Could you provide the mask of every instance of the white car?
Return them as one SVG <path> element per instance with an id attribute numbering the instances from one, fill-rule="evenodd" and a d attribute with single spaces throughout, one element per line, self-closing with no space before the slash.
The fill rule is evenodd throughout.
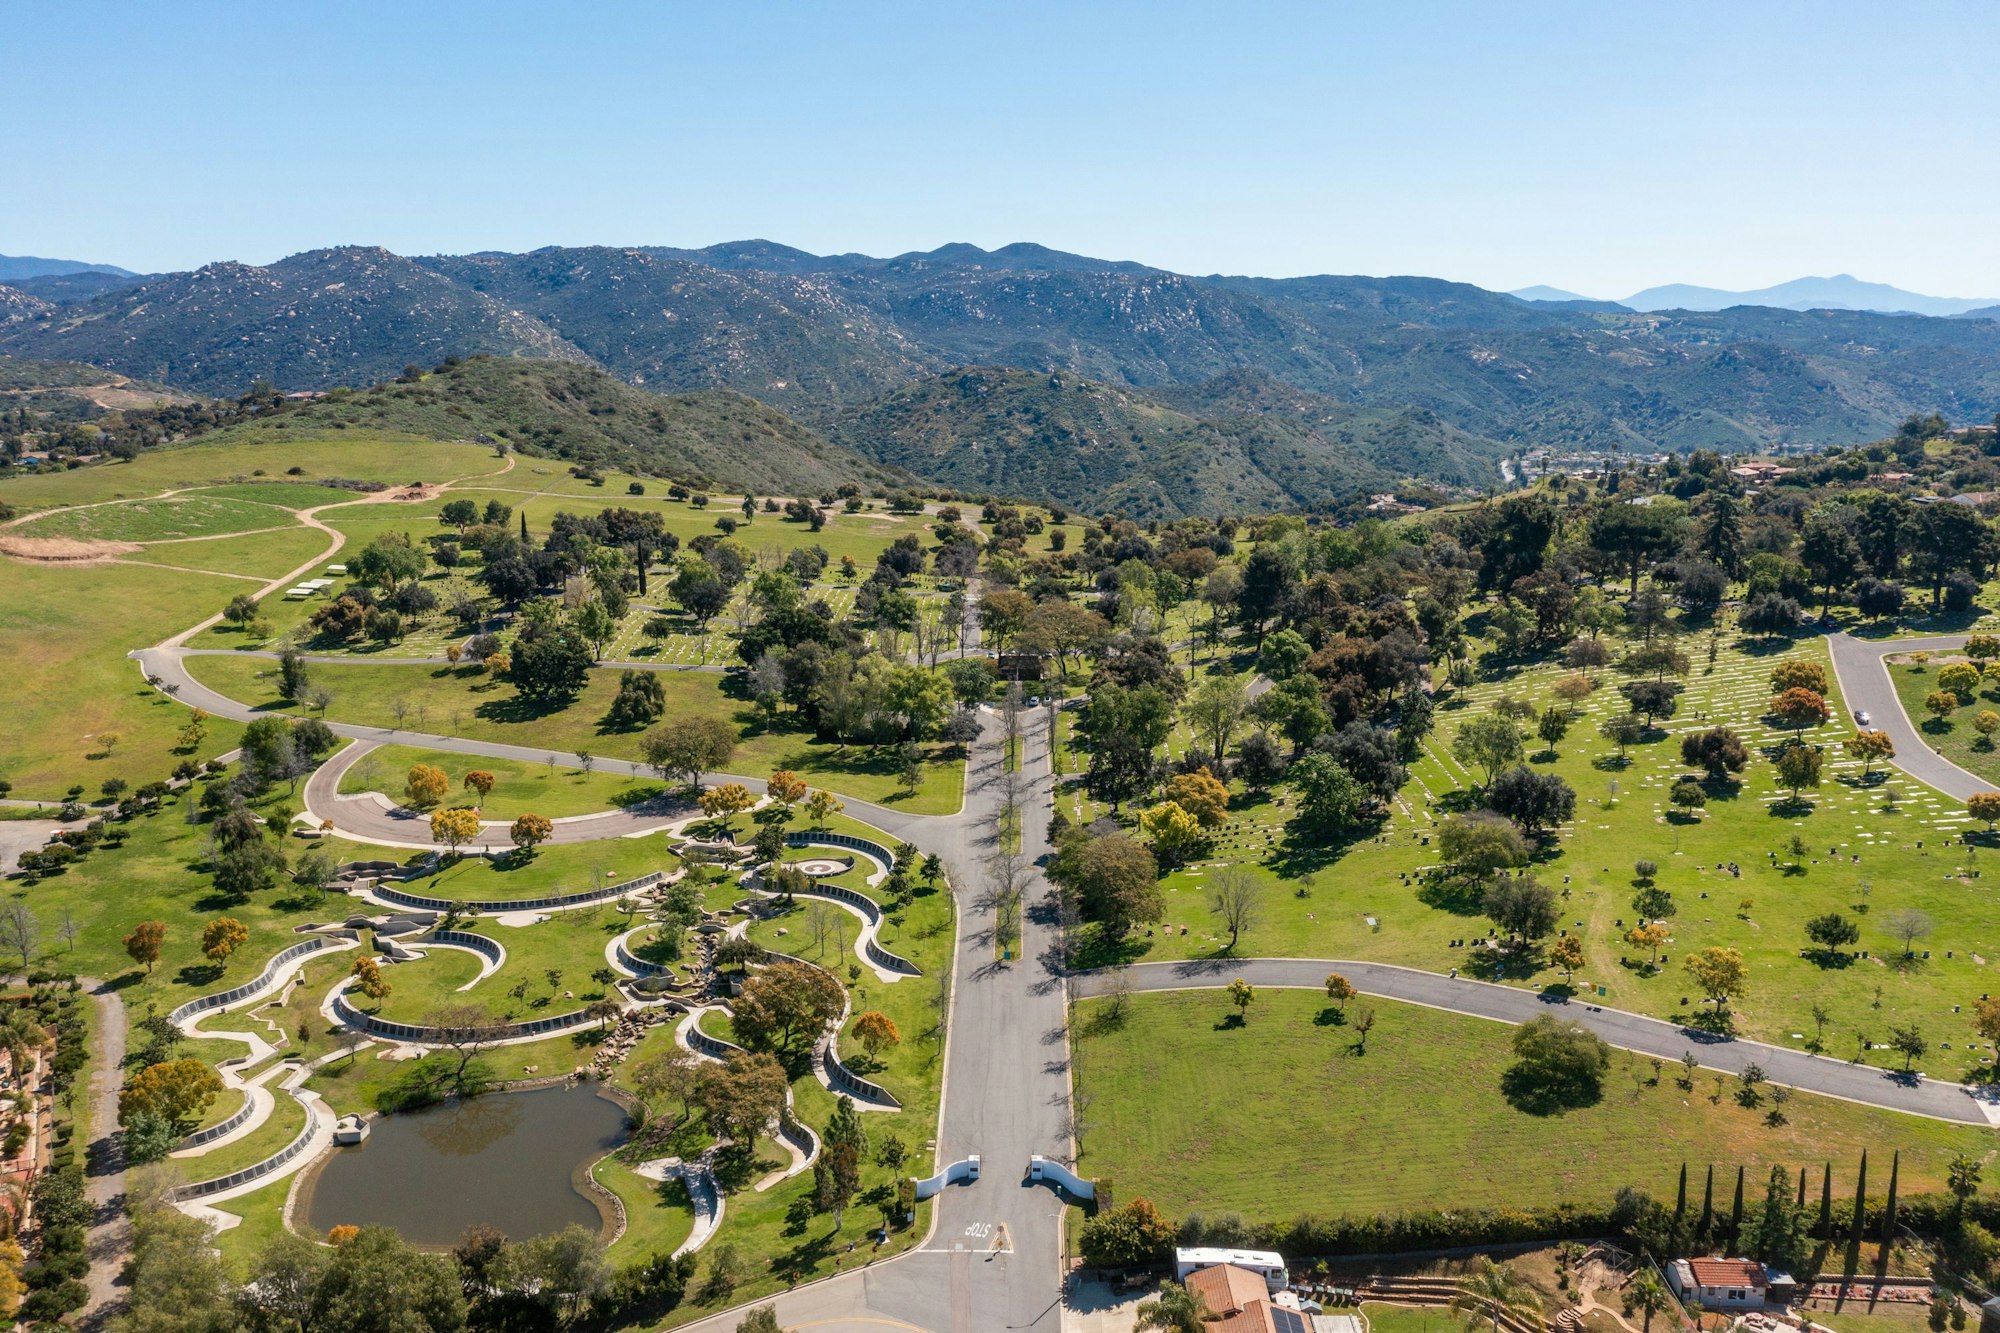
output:
<path id="1" fill-rule="evenodd" d="M 1853 721 L 1857 727 L 1866 727 L 1870 724 L 1871 720 L 1869 713 L 1864 710 L 1857 710 L 1853 716 Z"/>

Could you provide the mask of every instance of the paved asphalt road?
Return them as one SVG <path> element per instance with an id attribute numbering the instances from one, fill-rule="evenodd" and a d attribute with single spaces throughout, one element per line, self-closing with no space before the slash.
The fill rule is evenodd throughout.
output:
<path id="1" fill-rule="evenodd" d="M 537 748 L 398 729 L 330 723 L 333 733 L 351 739 L 540 763 L 551 759 L 575 767 L 579 756 Z M 158 678 L 178 702 L 223 717 L 247 722 L 270 713 L 233 700 L 198 682 L 187 670 L 183 660 L 192 651 L 162 646 L 140 650 L 133 655 L 149 678 Z M 914 815 L 848 797 L 844 807 L 852 816 L 905 839 L 938 817 Z M 657 776 L 647 764 L 598 757 L 592 761 L 598 771 L 648 777 Z M 754 792 L 763 793 L 764 779 L 716 772 L 705 777 L 742 783 Z"/>
<path id="2" fill-rule="evenodd" d="M 844 1333 L 893 1328 L 929 1333 L 983 1333 L 986 1329 L 1060 1329 L 1060 1233 L 1062 1202 L 1051 1189 L 1024 1184 L 1029 1156 L 1039 1154 L 1069 1160 L 1066 1008 L 1061 977 L 1050 966 L 1054 927 L 1046 909 L 1026 913 L 1019 961 L 995 963 L 988 863 L 998 847 L 993 818 L 1001 800 L 999 723 L 991 716 L 969 764 L 965 808 L 955 816 L 917 816 L 850 798 L 847 812 L 945 859 L 958 905 L 954 984 L 937 1163 L 941 1165 L 976 1154 L 983 1158 L 980 1181 L 947 1189 L 935 1204 L 936 1224 L 924 1249 L 778 1298 L 785 1326 Z M 1022 855 L 1031 863 L 1046 850 L 1046 812 L 1053 807 L 1047 712 L 1025 709 Z M 259 712 L 202 685 L 186 672 L 181 650 L 161 647 L 135 654 L 146 673 L 175 688 L 177 701 L 245 721 Z M 366 742 L 416 745 L 451 752 L 543 761 L 547 751 L 460 738 L 334 723 L 335 733 Z M 345 799 L 312 808 L 337 818 L 341 827 L 368 836 L 378 815 L 392 834 L 407 832 L 407 822 L 371 803 Z M 740 1311 L 691 1326 L 704 1333 L 734 1330 Z M 648 774 L 646 766 L 599 759 L 602 771 Z M 1038 875 L 1026 893 L 1031 904 L 1047 894 Z M 760 791 L 761 781 L 735 778 Z M 337 771 L 324 788 L 338 788 Z M 923 978 L 897 984 L 929 985 Z"/>
<path id="3" fill-rule="evenodd" d="M 925 820 L 909 837 L 947 861 L 959 906 L 955 970 L 938 1159 L 942 1165 L 977 1153 L 983 1160 L 979 1182 L 947 1188 L 937 1199 L 935 1227 L 926 1246 L 913 1254 L 783 1295 L 774 1301 L 783 1327 L 828 1333 L 901 1328 L 926 1333 L 988 1333 L 992 1330 L 1058 1330 L 1061 1326 L 1061 1199 L 1048 1188 L 1024 1183 L 1030 1154 L 1068 1158 L 1066 1007 L 1061 979 L 1046 963 L 1055 940 L 1047 911 L 1027 912 L 1020 961 L 996 963 L 986 866 L 998 845 L 991 818 L 1000 804 L 998 726 L 989 718 L 988 732 L 974 751 L 963 815 Z M 1022 769 L 1027 778 L 1021 850 L 1030 863 L 1046 849 L 1044 812 L 1053 802 L 1045 713 L 1029 709 Z M 690 1326 L 692 1333 L 731 1333 L 742 1316 L 738 1310 Z M 1025 895 L 1032 908 L 1047 890 L 1037 876 Z"/>
<path id="4" fill-rule="evenodd" d="M 347 771 L 377 747 L 372 741 L 356 740 L 312 772 L 303 790 L 303 812 L 316 822 L 330 820 L 341 833 L 373 842 L 410 849 L 433 850 L 428 816 L 401 807 L 385 808 L 372 793 L 338 794 Z M 554 821 L 550 844 L 580 843 L 645 834 L 698 814 L 698 806 L 683 797 L 664 796 L 638 805 Z M 512 852 L 508 821 L 486 821 L 479 838 L 466 846 L 470 851 Z"/>
<path id="5" fill-rule="evenodd" d="M 2000 1104 L 1955 1083 L 1902 1079 L 1875 1068 L 1750 1041 L 1718 1037 L 1678 1024 L 1550 994 L 1378 963 L 1345 960 L 1268 958 L 1137 964 L 1125 970 L 1125 978 L 1134 992 L 1223 987 L 1239 977 L 1257 986 L 1321 990 L 1329 972 L 1340 972 L 1363 993 L 1509 1023 L 1522 1023 L 1548 1012 L 1580 1022 L 1617 1047 L 1677 1062 L 1690 1052 L 1706 1068 L 1734 1075 L 1753 1062 L 1775 1083 L 1889 1109 L 1974 1125 L 2000 1124 Z M 1080 997 L 1105 994 L 1115 974 L 1102 971 L 1072 977 L 1072 991 Z"/>
<path id="6" fill-rule="evenodd" d="M 1063 980 L 1050 961 L 1054 935 L 1040 878 L 1031 880 L 1020 962 L 994 962 L 989 861 L 997 846 L 990 819 L 1001 798 L 997 723 L 991 718 L 969 766 L 966 807 L 959 815 L 927 818 L 850 799 L 851 814 L 946 859 L 959 903 L 955 982 L 938 1157 L 940 1165 L 976 1153 L 982 1157 L 982 1180 L 941 1194 L 933 1236 L 920 1251 L 777 1298 L 782 1324 L 834 1333 L 897 1328 L 923 1333 L 1060 1328 L 1060 1201 L 1052 1191 L 1023 1183 L 1028 1158 L 1033 1152 L 1068 1160 L 1068 1052 Z M 1328 970 L 1342 970 L 1363 992 L 1514 1023 L 1554 1009 L 1591 1026 L 1614 1045 L 1674 1061 L 1691 1050 L 1702 1065 L 1731 1074 L 1756 1061 L 1773 1081 L 1873 1105 L 1972 1124 L 2000 1123 L 2000 1113 L 1953 1084 L 1898 1080 L 1876 1070 L 1750 1042 L 1716 1039 L 1669 1022 L 1516 989 L 1372 963 L 1252 958 L 1231 963 L 1143 964 L 1127 970 L 1135 990 L 1219 987 L 1239 976 L 1259 985 L 1319 989 Z M 1883 651 L 1956 646 L 1962 639 L 1904 640 L 1886 646 L 1834 637 L 1835 663 L 1851 706 L 1866 709 L 1897 738 L 1900 764 L 1946 791 L 1960 795 L 1971 776 L 1945 763 L 1937 777 L 1920 770 L 1929 747 L 1893 731 L 1896 721 L 1908 728 L 1879 661 Z M 1027 710 L 1022 851 L 1031 862 L 1046 851 L 1044 814 L 1052 804 L 1046 712 Z M 333 731 L 349 738 L 540 762 L 549 754 L 535 748 L 335 723 Z M 180 702 L 242 720 L 258 713 L 193 681 L 174 647 L 136 653 L 145 671 L 172 686 Z M 691 1326 L 700 1333 L 728 1333 L 740 1318 L 738 1311 Z M 1093 973 L 1073 980 L 1078 994 L 1099 993 L 1107 982 Z M 647 773 L 643 765 L 598 759 L 604 771 Z M 734 778 L 759 791 L 756 779 Z"/>
<path id="7" fill-rule="evenodd" d="M 1888 732 L 1896 748 L 1894 763 L 1906 773 L 1961 801 L 1974 793 L 1994 790 L 1994 785 L 1943 758 L 1910 720 L 1899 699 L 1883 659 L 1890 653 L 1955 651 L 1963 648 L 1967 635 L 1951 635 L 1885 640 L 1861 640 L 1840 632 L 1827 637 L 1838 683 L 1850 713 L 1861 711 L 1870 714 L 1870 727 Z"/>

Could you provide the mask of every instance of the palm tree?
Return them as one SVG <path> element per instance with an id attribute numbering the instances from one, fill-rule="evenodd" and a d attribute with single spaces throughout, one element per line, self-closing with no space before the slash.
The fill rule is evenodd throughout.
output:
<path id="1" fill-rule="evenodd" d="M 1652 1316 L 1669 1308 L 1670 1298 L 1665 1286 L 1654 1272 L 1649 1269 L 1639 1273 L 1628 1286 L 1626 1293 L 1632 1305 L 1644 1314 L 1644 1333 L 1649 1333 Z"/>
<path id="2" fill-rule="evenodd" d="M 1481 1255 L 1474 1271 L 1460 1280 L 1460 1290 L 1447 1307 L 1470 1330 L 1476 1329 L 1481 1322 L 1488 1322 L 1495 1333 L 1499 1331 L 1501 1317 L 1509 1314 L 1527 1316 L 1530 1322 L 1540 1322 L 1540 1300 L 1530 1285 L 1510 1268 Z"/>
<path id="3" fill-rule="evenodd" d="M 1160 1330 L 1164 1333 L 1204 1333 L 1204 1322 L 1212 1313 L 1200 1296 L 1178 1283 L 1168 1282 L 1162 1284 L 1158 1296 L 1143 1302 L 1137 1307 L 1135 1329 Z"/>

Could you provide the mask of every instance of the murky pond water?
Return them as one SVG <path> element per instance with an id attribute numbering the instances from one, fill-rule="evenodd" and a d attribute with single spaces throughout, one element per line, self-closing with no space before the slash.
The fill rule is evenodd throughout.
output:
<path id="1" fill-rule="evenodd" d="M 452 1246 L 472 1224 L 488 1224 L 515 1239 L 555 1232 L 574 1222 L 597 1230 L 605 1217 L 582 1186 L 584 1168 L 624 1139 L 626 1120 L 624 1109 L 586 1086 L 491 1094 L 378 1118 L 366 1143 L 334 1150 L 303 1185 L 296 1217 L 304 1230 L 322 1235 L 336 1225 L 384 1225 L 396 1228 L 413 1244 L 430 1247 Z"/>

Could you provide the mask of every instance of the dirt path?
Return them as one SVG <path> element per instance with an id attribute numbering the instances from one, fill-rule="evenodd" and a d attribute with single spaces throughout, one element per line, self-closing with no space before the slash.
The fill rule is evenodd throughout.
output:
<path id="1" fill-rule="evenodd" d="M 86 1197 L 92 1207 L 86 1242 L 90 1265 L 85 1281 L 91 1297 L 75 1317 L 78 1328 L 96 1330 L 121 1309 L 125 1299 L 119 1276 L 129 1255 L 130 1226 L 125 1207 L 125 1169 L 117 1128 L 117 1104 L 127 1040 L 127 1018 L 121 998 L 104 983 L 85 979 L 96 1013 L 94 1046 L 86 1092 L 90 1133 L 86 1154 Z"/>

